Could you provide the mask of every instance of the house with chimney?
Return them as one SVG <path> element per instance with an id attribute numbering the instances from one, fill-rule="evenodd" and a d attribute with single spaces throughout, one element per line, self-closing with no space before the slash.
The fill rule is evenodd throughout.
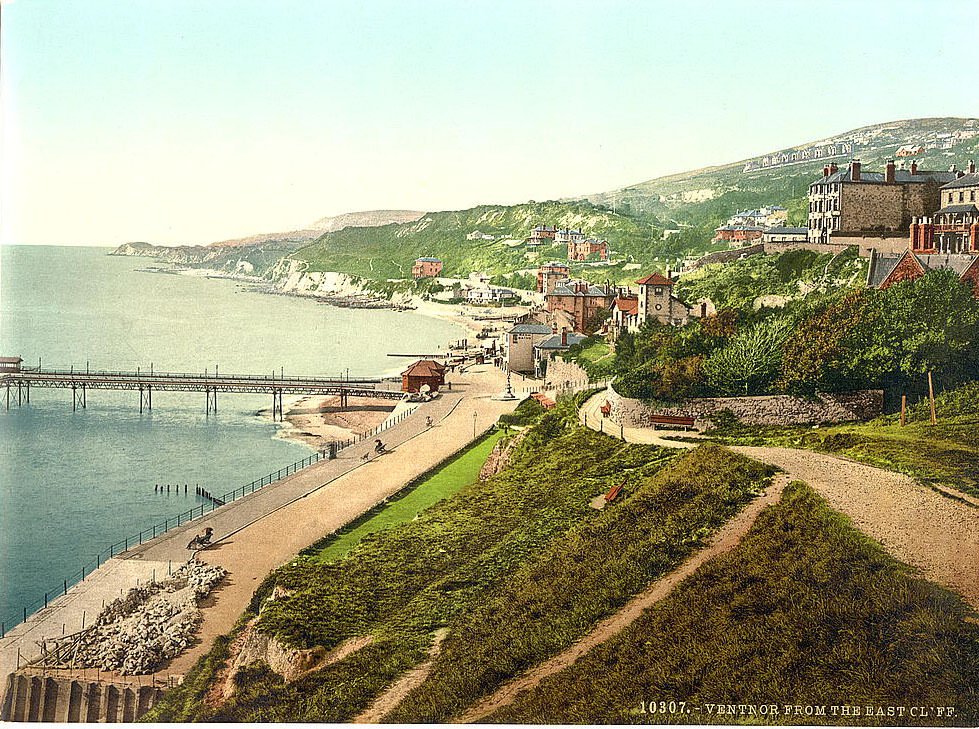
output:
<path id="1" fill-rule="evenodd" d="M 440 259 L 432 257 L 422 257 L 416 259 L 412 267 L 411 271 L 413 279 L 420 279 L 437 277 L 441 274 L 442 268 L 442 263 Z"/>
<path id="2" fill-rule="evenodd" d="M 609 257 L 609 246 L 607 240 L 601 240 L 588 238 L 584 238 L 576 241 L 569 241 L 567 244 L 567 257 L 569 261 L 585 261 L 591 256 L 597 254 L 602 261 L 607 261 Z"/>
<path id="3" fill-rule="evenodd" d="M 528 239 L 528 243 L 534 245 L 539 245 L 548 242 L 554 241 L 557 231 L 555 226 L 539 225 L 534 227 L 531 231 Z"/>
<path id="4" fill-rule="evenodd" d="M 954 171 L 942 172 L 921 170 L 914 161 L 909 169 L 898 169 L 893 160 L 887 162 L 882 172 L 864 170 L 860 161 L 854 158 L 846 168 L 840 169 L 833 163 L 823 168 L 823 176 L 809 185 L 809 209 L 807 235 L 809 243 L 830 246 L 860 245 L 862 255 L 868 255 L 871 246 L 879 252 L 899 253 L 907 246 L 902 235 L 907 230 L 913 218 L 932 214 L 940 205 L 939 188 L 957 179 Z"/>
<path id="5" fill-rule="evenodd" d="M 554 331 L 551 326 L 537 323 L 518 323 L 505 333 L 505 357 L 508 369 L 512 371 L 524 373 L 533 373 L 536 369 L 535 349 L 540 343 L 554 335 Z"/>
<path id="6" fill-rule="evenodd" d="M 878 254 L 872 250 L 866 285 L 870 288 L 885 289 L 897 283 L 915 280 L 929 271 L 940 269 L 948 269 L 954 272 L 962 282 L 971 288 L 975 296 L 979 299 L 979 255 L 967 253 L 922 253 L 911 250 L 898 254 Z"/>
<path id="7" fill-rule="evenodd" d="M 556 245 L 562 245 L 567 246 L 570 244 L 577 244 L 585 240 L 586 236 L 581 230 L 576 230 L 567 228 L 556 230 L 556 232 L 554 240 Z"/>
<path id="8" fill-rule="evenodd" d="M 925 254 L 939 253 L 979 255 L 979 174 L 974 161 L 970 160 L 966 171 L 960 172 L 955 180 L 943 186 L 940 191 L 941 207 L 932 215 L 914 219 L 910 228 L 910 249 L 916 253 Z"/>
<path id="9" fill-rule="evenodd" d="M 609 310 L 616 294 L 615 290 L 607 283 L 601 286 L 584 281 L 569 280 L 557 283 L 551 291 L 545 294 L 545 310 L 549 312 L 564 311 L 572 317 L 574 324 L 574 331 L 585 333 L 589 324 L 599 312 Z"/>
<path id="10" fill-rule="evenodd" d="M 582 334 L 569 332 L 565 329 L 558 334 L 554 334 L 537 344 L 534 349 L 535 369 L 535 376 L 539 378 L 545 377 L 547 371 L 548 363 L 553 360 L 556 355 L 567 350 L 572 346 L 581 343 L 586 337 Z"/>

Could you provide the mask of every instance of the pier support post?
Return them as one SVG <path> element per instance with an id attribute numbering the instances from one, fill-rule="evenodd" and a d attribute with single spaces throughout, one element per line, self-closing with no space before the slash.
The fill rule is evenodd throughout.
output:
<path id="1" fill-rule="evenodd" d="M 6 410 L 10 411 L 9 410 L 10 392 L 10 386 L 9 381 L 6 386 Z"/>
<path id="2" fill-rule="evenodd" d="M 215 415 L 217 412 L 217 388 L 205 388 L 206 406 L 206 414 L 208 415 L 213 412 Z"/>

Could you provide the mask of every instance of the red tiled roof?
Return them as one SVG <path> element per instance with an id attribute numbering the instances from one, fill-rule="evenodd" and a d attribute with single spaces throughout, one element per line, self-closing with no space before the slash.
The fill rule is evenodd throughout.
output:
<path id="1" fill-rule="evenodd" d="M 614 303 L 619 310 L 629 314 L 638 314 L 638 298 L 617 298 Z"/>
<path id="2" fill-rule="evenodd" d="M 446 367 L 440 363 L 433 360 L 419 360 L 407 368 L 402 374 L 403 376 L 428 377 L 441 376 L 444 372 Z"/>
<path id="3" fill-rule="evenodd" d="M 654 273 L 635 282 L 638 284 L 643 285 L 654 285 L 671 286 L 675 283 L 670 279 L 658 273 Z"/>

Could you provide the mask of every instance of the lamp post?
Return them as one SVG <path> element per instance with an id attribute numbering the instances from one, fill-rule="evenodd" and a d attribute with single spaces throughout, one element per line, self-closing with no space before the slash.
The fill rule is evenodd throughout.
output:
<path id="1" fill-rule="evenodd" d="M 475 439 L 477 435 L 477 418 L 478 416 L 476 411 L 474 411 L 473 414 L 473 439 Z"/>

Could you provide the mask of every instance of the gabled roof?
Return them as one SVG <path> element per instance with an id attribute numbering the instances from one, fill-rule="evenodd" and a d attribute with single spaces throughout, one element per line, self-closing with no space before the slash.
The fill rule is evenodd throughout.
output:
<path id="1" fill-rule="evenodd" d="M 867 287 L 877 288 L 889 277 L 903 257 L 910 254 L 910 251 L 904 253 L 890 254 L 879 254 L 873 251 L 868 272 Z"/>
<path id="2" fill-rule="evenodd" d="M 674 281 L 658 273 L 654 273 L 642 279 L 636 281 L 637 284 L 642 285 L 651 285 L 672 286 L 674 285 Z"/>
<path id="3" fill-rule="evenodd" d="M 584 282 L 577 282 L 565 280 L 557 283 L 554 289 L 549 293 L 545 295 L 545 298 L 549 296 L 571 296 L 594 297 L 602 297 L 604 298 L 609 296 L 605 289 L 597 285 L 588 283 L 584 291 L 577 289 L 575 285 Z"/>
<path id="4" fill-rule="evenodd" d="M 419 262 L 437 262 L 441 263 L 440 259 L 432 257 L 421 257 L 416 259 L 416 263 Z"/>
<path id="5" fill-rule="evenodd" d="M 979 173 L 970 173 L 952 181 L 947 184 L 943 185 L 942 189 L 951 189 L 967 187 L 979 186 Z"/>
<path id="6" fill-rule="evenodd" d="M 912 253 L 926 271 L 940 269 L 950 269 L 960 276 L 973 264 L 976 258 L 975 254 L 964 253 L 954 254 L 916 254 Z"/>
<path id="7" fill-rule="evenodd" d="M 434 360 L 419 360 L 408 367 L 402 374 L 403 376 L 428 377 L 440 376 L 445 373 L 446 366 Z"/>
<path id="8" fill-rule="evenodd" d="M 868 287 L 877 288 L 888 279 L 903 259 L 910 256 L 924 272 L 933 270 L 944 269 L 952 270 L 955 274 L 961 277 L 977 260 L 977 255 L 969 253 L 947 254 L 919 254 L 909 250 L 901 254 L 874 254 L 871 259 L 867 282 Z"/>
<path id="9" fill-rule="evenodd" d="M 788 234 L 806 235 L 808 231 L 807 228 L 801 227 L 786 227 L 777 226 L 766 229 L 765 233 L 785 235 Z"/>

